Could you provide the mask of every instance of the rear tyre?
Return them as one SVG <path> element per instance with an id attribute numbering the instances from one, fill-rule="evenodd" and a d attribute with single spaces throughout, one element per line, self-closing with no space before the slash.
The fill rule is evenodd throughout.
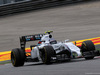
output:
<path id="1" fill-rule="evenodd" d="M 81 49 L 82 53 L 86 60 L 93 59 L 94 57 L 95 46 L 94 45 L 92 41 L 90 40 L 86 41 L 85 40 L 82 44 Z M 83 54 L 86 53 L 85 55 Z M 89 54 L 89 55 L 88 56 L 88 54 Z"/>
<path id="2" fill-rule="evenodd" d="M 11 60 L 12 64 L 14 67 L 23 66 L 24 64 L 25 59 L 25 55 L 24 51 L 18 48 L 14 49 L 11 51 Z"/>
<path id="3" fill-rule="evenodd" d="M 52 58 L 50 57 L 54 56 L 55 53 L 53 47 L 51 46 L 44 46 L 43 50 L 42 48 L 41 57 L 44 64 L 51 64 L 51 62 Z"/>

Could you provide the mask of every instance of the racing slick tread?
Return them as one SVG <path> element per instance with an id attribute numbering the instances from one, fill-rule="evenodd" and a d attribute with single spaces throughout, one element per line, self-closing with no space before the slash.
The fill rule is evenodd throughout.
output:
<path id="1" fill-rule="evenodd" d="M 88 41 L 84 41 L 82 44 L 81 49 L 82 53 L 86 52 L 90 52 L 91 53 L 90 51 L 92 51 L 94 54 L 95 48 L 95 47 L 92 41 L 90 40 L 86 40 Z M 87 57 L 85 57 L 86 60 L 93 59 L 95 57 L 91 54 L 91 56 Z"/>
<path id="2" fill-rule="evenodd" d="M 95 47 L 92 41 L 90 40 L 86 41 L 83 42 L 81 47 L 82 51 L 83 52 L 90 51 L 93 50 L 91 51 L 95 50 Z"/>
<path id="3" fill-rule="evenodd" d="M 11 61 L 14 67 L 23 66 L 24 65 L 25 57 L 24 53 L 21 49 L 17 48 L 16 48 L 12 50 L 11 53 Z"/>
<path id="4" fill-rule="evenodd" d="M 25 57 L 26 57 L 24 51 L 20 49 L 18 49 L 19 51 L 20 58 L 20 62 L 19 66 L 23 66 L 24 65 Z"/>
<path id="5" fill-rule="evenodd" d="M 44 54 L 42 56 L 42 60 L 44 64 L 50 64 L 51 62 L 51 58 L 54 54 L 54 50 L 52 46 L 44 46 L 43 50 L 44 50 L 42 54 Z"/>

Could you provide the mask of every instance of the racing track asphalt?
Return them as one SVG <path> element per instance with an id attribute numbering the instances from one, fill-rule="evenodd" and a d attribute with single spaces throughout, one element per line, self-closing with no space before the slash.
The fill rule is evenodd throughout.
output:
<path id="1" fill-rule="evenodd" d="M 36 33 L 43 33 L 48 30 L 52 30 L 54 31 L 53 35 L 58 41 L 62 41 L 69 38 L 70 40 L 70 41 L 86 39 L 90 38 L 99 37 L 100 35 L 100 1 L 98 0 L 94 0 L 96 1 L 86 3 L 66 5 L 60 7 L 56 7 L 47 9 L 39 10 L 31 12 L 21 14 L 10 16 L 0 18 L 0 51 L 5 51 L 10 50 L 13 48 L 19 47 L 19 36 L 24 35 Z M 51 65 L 49 65 L 30 63 L 31 64 L 26 63 L 25 66 L 21 67 L 15 68 L 10 64 L 2 65 L 0 67 L 0 75 L 75 75 L 100 75 L 100 59 L 97 58 L 97 59 L 87 61 L 83 59 L 73 60 L 72 62 L 62 63 L 55 63 Z"/>
<path id="2" fill-rule="evenodd" d="M 71 62 L 61 63 L 56 63 L 49 65 L 45 65 L 41 63 L 35 64 L 37 63 L 30 63 L 24 65 L 26 66 L 20 67 L 16 67 L 18 68 L 13 67 L 11 64 L 1 65 L 0 68 L 0 75 L 91 75 L 89 74 L 94 75 L 100 75 L 100 57 L 99 59 L 97 58 L 96 58 L 92 60 L 88 60 L 82 59 L 72 60 Z"/>

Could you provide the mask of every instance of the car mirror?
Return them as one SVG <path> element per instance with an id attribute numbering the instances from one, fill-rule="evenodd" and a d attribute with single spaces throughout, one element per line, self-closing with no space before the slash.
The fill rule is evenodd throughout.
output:
<path id="1" fill-rule="evenodd" d="M 65 43 L 69 41 L 69 39 L 67 39 L 66 38 Z"/>

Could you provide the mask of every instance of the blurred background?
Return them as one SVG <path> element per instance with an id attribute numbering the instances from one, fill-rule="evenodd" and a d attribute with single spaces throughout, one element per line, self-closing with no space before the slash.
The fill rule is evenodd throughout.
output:
<path id="1" fill-rule="evenodd" d="M 13 3 L 23 1 L 31 1 L 29 0 L 0 0 L 0 5 Z"/>

